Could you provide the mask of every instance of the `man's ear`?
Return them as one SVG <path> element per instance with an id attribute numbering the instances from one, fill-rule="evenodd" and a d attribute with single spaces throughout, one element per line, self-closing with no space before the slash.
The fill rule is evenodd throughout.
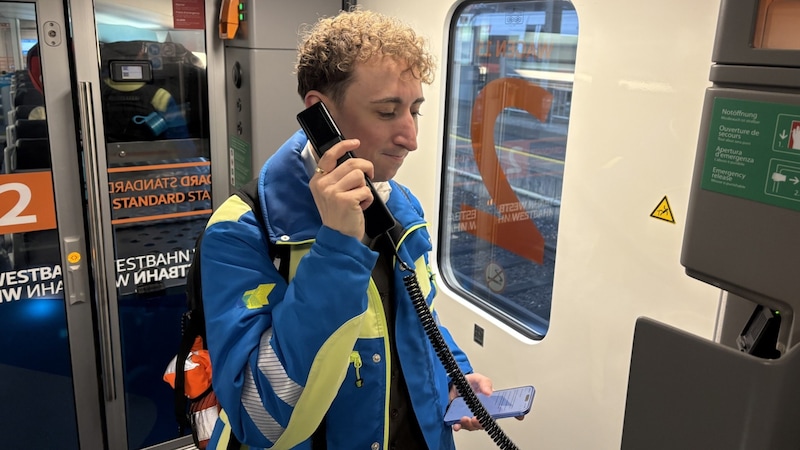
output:
<path id="1" fill-rule="evenodd" d="M 316 103 L 323 100 L 324 95 L 320 92 L 315 90 L 311 90 L 306 93 L 304 100 L 304 104 L 306 108 L 307 108 Z"/>

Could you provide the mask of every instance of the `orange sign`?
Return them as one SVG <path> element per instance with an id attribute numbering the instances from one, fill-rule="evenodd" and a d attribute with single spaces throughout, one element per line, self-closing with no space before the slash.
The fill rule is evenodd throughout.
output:
<path id="1" fill-rule="evenodd" d="M 211 185 L 210 161 L 194 161 L 190 162 L 160 164 L 141 166 L 132 166 L 109 168 L 109 189 L 112 211 L 112 224 L 116 225 L 202 215 L 207 215 L 212 212 L 210 191 Z"/>
<path id="2" fill-rule="evenodd" d="M 15 233 L 53 229 L 57 226 L 56 221 L 54 195 L 51 171 L 35 172 L 8 174 L 0 174 L 0 234 Z"/>
<path id="3" fill-rule="evenodd" d="M 474 235 L 525 258 L 542 264 L 544 259 L 544 239 L 540 231 L 524 210 L 503 171 L 497 156 L 494 140 L 494 128 L 498 117 L 505 108 L 513 107 L 525 110 L 544 123 L 551 108 L 553 96 L 546 90 L 523 79 L 511 78 L 501 78 L 489 82 L 479 94 L 473 107 L 471 122 L 472 148 L 481 177 L 501 216 L 479 210 L 466 204 L 462 204 L 460 217 L 462 222 L 471 217 L 475 219 L 475 226 L 461 228 Z"/>

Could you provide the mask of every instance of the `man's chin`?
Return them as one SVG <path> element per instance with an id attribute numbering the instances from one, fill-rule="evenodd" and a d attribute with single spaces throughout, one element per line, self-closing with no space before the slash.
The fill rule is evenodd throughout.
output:
<path id="1" fill-rule="evenodd" d="M 383 182 L 388 181 L 395 177 L 398 171 L 394 171 L 389 174 L 376 175 L 376 177 L 371 181 L 378 182 Z"/>

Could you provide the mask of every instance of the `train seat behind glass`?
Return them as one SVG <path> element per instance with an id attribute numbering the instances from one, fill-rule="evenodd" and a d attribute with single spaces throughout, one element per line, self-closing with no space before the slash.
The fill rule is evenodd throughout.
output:
<path id="1" fill-rule="evenodd" d="M 27 268 L 41 266 L 51 266 L 58 263 L 58 258 L 59 252 L 58 245 L 59 241 L 57 229 L 33 231 L 21 233 L 14 233 L 11 237 L 12 243 L 10 248 L 11 252 L 14 256 L 14 266 L 17 268 Z"/>
<path id="2" fill-rule="evenodd" d="M 41 92 L 29 81 L 19 81 L 14 90 L 12 102 L 13 106 L 16 107 L 23 105 L 27 105 L 40 106 L 44 105 L 44 98 Z"/>
<path id="3" fill-rule="evenodd" d="M 40 107 L 40 105 L 34 105 L 28 104 L 30 105 L 19 105 L 12 109 L 14 116 L 10 118 L 9 123 L 13 123 L 17 120 L 24 119 L 28 119 L 33 110 Z"/>
<path id="4" fill-rule="evenodd" d="M 4 172 L 9 173 L 33 170 L 45 170 L 51 168 L 48 138 L 18 138 L 14 143 L 7 146 L 4 150 Z"/>
<path id="5" fill-rule="evenodd" d="M 41 65 L 39 54 L 39 48 L 38 43 L 30 48 L 26 56 L 26 60 L 27 70 L 18 72 L 16 80 L 17 86 L 15 93 L 13 102 L 14 106 L 25 105 L 44 105 Z"/>
<path id="6" fill-rule="evenodd" d="M 13 142 L 17 139 L 26 138 L 47 138 L 47 122 L 43 120 L 18 119 L 13 123 L 11 135 L 14 139 L 9 139 L 9 142 Z"/>

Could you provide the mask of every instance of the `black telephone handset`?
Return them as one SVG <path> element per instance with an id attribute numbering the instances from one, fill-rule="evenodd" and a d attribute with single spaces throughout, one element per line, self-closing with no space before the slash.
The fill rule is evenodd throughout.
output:
<path id="1" fill-rule="evenodd" d="M 297 119 L 318 155 L 320 159 L 324 153 L 334 145 L 344 139 L 323 102 L 319 101 L 298 114 Z M 373 203 L 364 211 L 365 221 L 365 232 L 370 238 L 374 238 L 393 228 L 395 224 L 395 220 L 386 206 L 377 193 L 370 179 L 365 175 L 366 183 L 373 195 Z M 341 164 L 346 160 L 354 157 L 353 153 L 349 151 L 338 160 L 336 164 Z"/>

